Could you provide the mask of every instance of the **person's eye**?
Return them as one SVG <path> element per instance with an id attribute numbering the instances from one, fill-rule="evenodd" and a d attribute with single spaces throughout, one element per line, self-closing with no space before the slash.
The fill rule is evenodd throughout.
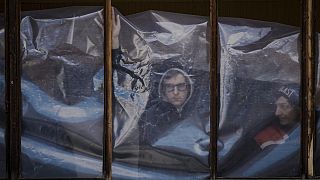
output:
<path id="1" fill-rule="evenodd" d="M 174 88 L 174 86 L 172 85 L 166 85 L 165 88 L 170 91 L 171 90 L 175 89 Z"/>
<path id="2" fill-rule="evenodd" d="M 178 87 L 179 90 L 184 90 L 188 87 L 187 86 L 184 82 L 183 84 L 179 84 Z"/>

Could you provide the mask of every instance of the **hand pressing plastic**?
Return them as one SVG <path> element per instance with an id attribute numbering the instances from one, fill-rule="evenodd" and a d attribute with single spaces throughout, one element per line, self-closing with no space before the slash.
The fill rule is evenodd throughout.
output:
<path id="1" fill-rule="evenodd" d="M 119 47 L 119 34 L 121 27 L 120 19 L 119 15 L 115 16 L 117 17 L 115 18 L 114 8 L 112 8 L 112 20 L 113 24 L 112 35 L 112 49 L 118 49 Z"/>

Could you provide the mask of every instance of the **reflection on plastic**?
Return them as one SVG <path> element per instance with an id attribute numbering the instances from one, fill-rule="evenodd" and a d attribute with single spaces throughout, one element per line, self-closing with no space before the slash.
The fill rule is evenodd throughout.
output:
<path id="1" fill-rule="evenodd" d="M 299 87 L 300 77 L 298 40 L 299 34 L 298 28 L 279 24 L 239 19 L 221 18 L 219 22 L 220 42 L 220 71 L 221 77 L 220 102 L 219 141 L 220 147 L 218 151 L 218 175 L 224 177 L 285 177 L 300 176 L 300 118 Z"/>
<path id="2" fill-rule="evenodd" d="M 22 80 L 21 85 L 23 100 L 22 145 L 22 178 L 37 178 L 86 177 L 91 178 L 102 177 L 103 131 L 103 119 L 104 115 L 103 98 L 103 88 L 100 83 L 103 79 L 103 61 L 104 57 L 103 42 L 103 27 L 102 10 L 70 18 L 50 19 L 36 19 L 31 16 L 38 16 L 39 12 L 30 12 L 30 16 L 24 17 L 21 22 L 22 68 Z M 69 13 L 78 12 L 71 8 Z M 52 14 L 61 13 L 58 10 Z"/>
<path id="3" fill-rule="evenodd" d="M 203 17 L 152 11 L 149 11 L 121 18 L 122 28 L 120 38 L 121 49 L 114 50 L 114 70 L 113 74 L 114 104 L 112 177 L 116 179 L 203 179 L 209 178 L 210 108 L 208 38 L 207 18 Z M 22 55 L 23 135 L 21 144 L 22 148 L 22 176 L 31 178 L 70 177 L 102 177 L 102 139 L 104 109 L 103 104 L 103 39 L 102 11 L 97 11 L 83 16 L 53 19 L 37 19 L 30 17 L 23 18 L 21 24 Z M 280 117 L 279 92 L 291 104 L 298 103 L 294 100 L 299 90 L 299 77 L 298 30 L 293 27 L 277 24 L 239 19 L 219 18 L 220 46 L 221 102 L 218 147 L 218 175 L 232 177 L 259 177 L 298 176 L 300 172 L 300 128 L 297 114 L 292 126 L 283 129 L 279 124 L 287 119 Z M 0 147 L 4 153 L 4 124 L 1 120 Z M 266 133 L 277 131 L 278 136 L 270 142 L 263 138 Z M 4 94 L 4 75 L 3 70 L 0 77 L 0 91 Z M 4 33 L 2 29 L 0 45 L 3 52 Z M 1 111 L 4 115 L 4 97 L 1 96 Z M 2 52 L 0 66 L 4 65 Z M 4 169 L 4 164 L 0 164 L 0 170 Z M 52 14 L 62 13 L 58 10 Z"/>
<path id="4" fill-rule="evenodd" d="M 121 16 L 120 49 L 113 50 L 114 71 L 113 76 L 115 114 L 114 118 L 113 135 L 114 144 L 113 149 L 113 179 L 208 179 L 210 173 L 209 158 L 209 144 L 210 140 L 209 129 L 210 106 L 208 45 L 207 26 L 208 19 L 204 17 L 153 11 L 147 11 L 126 17 Z"/>

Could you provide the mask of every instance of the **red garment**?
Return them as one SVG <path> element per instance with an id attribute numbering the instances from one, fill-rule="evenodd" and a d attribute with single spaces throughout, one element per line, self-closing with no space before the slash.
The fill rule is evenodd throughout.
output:
<path id="1" fill-rule="evenodd" d="M 265 128 L 254 137 L 255 140 L 262 150 L 263 149 L 269 145 L 282 144 L 283 144 L 288 137 L 288 134 L 278 126 L 275 124 L 271 124 Z"/>

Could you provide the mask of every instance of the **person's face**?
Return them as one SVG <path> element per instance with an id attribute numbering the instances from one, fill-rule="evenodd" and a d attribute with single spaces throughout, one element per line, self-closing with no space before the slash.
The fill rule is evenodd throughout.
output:
<path id="1" fill-rule="evenodd" d="M 182 106 L 186 100 L 189 92 L 188 85 L 186 82 L 186 78 L 181 74 L 178 74 L 168 79 L 165 79 L 164 82 L 164 91 L 167 102 L 171 103 L 172 104 L 177 108 Z"/>
<path id="2" fill-rule="evenodd" d="M 276 100 L 276 109 L 275 114 L 278 118 L 280 120 L 280 124 L 285 125 L 287 125 L 293 123 L 297 117 L 297 113 L 294 107 L 289 103 L 288 99 L 282 96 Z"/>

